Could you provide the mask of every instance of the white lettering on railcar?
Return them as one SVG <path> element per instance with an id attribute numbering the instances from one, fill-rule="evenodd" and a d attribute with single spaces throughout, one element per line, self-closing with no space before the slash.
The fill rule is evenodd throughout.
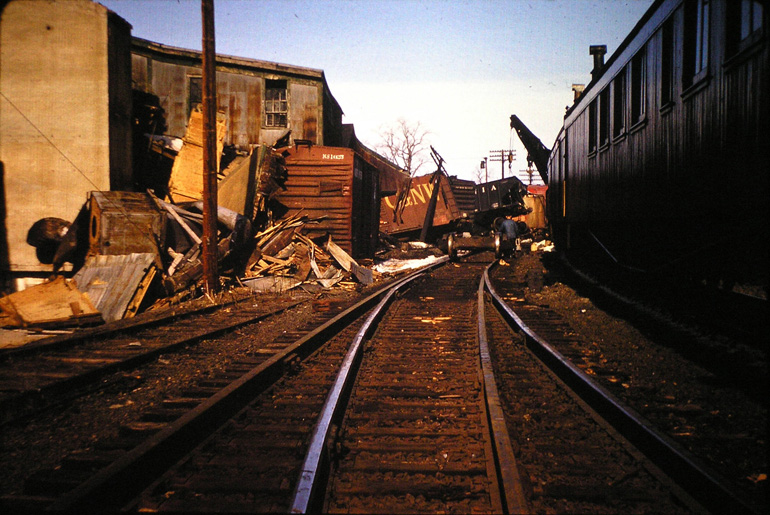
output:
<path id="1" fill-rule="evenodd" d="M 322 154 L 322 159 L 342 160 L 345 158 L 344 154 Z"/>

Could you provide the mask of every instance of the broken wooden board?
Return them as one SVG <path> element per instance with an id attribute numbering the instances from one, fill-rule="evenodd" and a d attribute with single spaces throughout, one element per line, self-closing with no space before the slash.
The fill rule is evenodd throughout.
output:
<path id="1" fill-rule="evenodd" d="M 133 316 L 148 288 L 149 282 L 145 280 L 147 275 L 154 272 L 154 254 L 144 253 L 135 253 L 127 255 L 105 256 L 101 255 L 89 257 L 84 265 L 73 278 L 80 289 L 89 295 L 94 304 L 101 312 L 105 322 L 110 322 L 124 318 L 130 305 L 133 307 L 128 316 Z"/>
<path id="2" fill-rule="evenodd" d="M 341 271 L 333 267 L 329 267 L 325 273 L 323 277 L 317 279 L 317 283 L 327 289 L 342 281 L 344 277 Z"/>
<path id="3" fill-rule="evenodd" d="M 124 314 L 123 318 L 131 318 L 136 315 L 152 282 L 158 273 L 158 269 L 155 267 L 150 267 L 148 272 L 140 282 L 134 295 L 128 305 Z"/>
<path id="4" fill-rule="evenodd" d="M 366 285 L 372 283 L 373 279 L 372 271 L 359 265 L 351 256 L 335 243 L 332 240 L 330 235 L 326 245 L 326 249 L 345 270 L 351 272 L 361 283 Z"/>
<path id="5" fill-rule="evenodd" d="M 286 170 L 281 156 L 271 148 L 265 145 L 261 145 L 253 150 L 250 155 L 246 157 L 236 158 L 224 172 L 225 176 L 219 183 L 217 189 L 218 205 L 229 209 L 254 220 L 259 213 L 267 210 L 266 201 L 276 195 L 283 187 L 286 181 Z"/>
<path id="6" fill-rule="evenodd" d="M 193 200 L 198 200 L 202 199 L 203 179 L 203 127 L 202 112 L 197 109 L 191 113 L 183 145 L 174 161 L 169 182 L 169 195 L 175 203 Z M 216 131 L 216 140 L 217 170 L 218 170 L 226 133 L 226 126 L 227 120 L 226 115 L 217 112 Z"/>
<path id="7" fill-rule="evenodd" d="M 224 207 L 240 214 L 252 218 L 254 211 L 254 203 L 256 183 L 256 175 L 263 152 L 262 147 L 254 150 L 248 157 L 236 159 L 226 172 L 225 178 L 220 181 L 217 187 L 218 206 Z"/>
<path id="8" fill-rule="evenodd" d="M 274 276 L 268 276 L 246 279 L 242 279 L 243 285 L 251 289 L 252 291 L 266 293 L 264 292 L 279 293 L 284 292 L 292 289 L 300 285 L 303 282 L 297 280 L 292 277 Z"/>
<path id="9" fill-rule="evenodd" d="M 31 326 L 42 327 L 63 326 L 102 322 L 101 314 L 86 294 L 78 289 L 75 281 L 69 280 L 60 276 L 52 281 L 33 286 L 22 291 L 13 293 L 0 299 L 0 309 L 11 318 L 13 324 L 19 327 L 27 327 Z"/>

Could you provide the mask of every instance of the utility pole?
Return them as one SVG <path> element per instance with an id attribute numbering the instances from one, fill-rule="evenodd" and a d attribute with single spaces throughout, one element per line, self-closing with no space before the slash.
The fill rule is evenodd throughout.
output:
<path id="1" fill-rule="evenodd" d="M 480 164 L 480 168 L 484 170 L 485 172 L 485 182 L 489 182 L 488 177 L 488 168 L 487 164 L 488 158 L 484 157 Z"/>
<path id="2" fill-rule="evenodd" d="M 501 162 L 501 168 L 502 174 L 501 178 L 504 178 L 505 176 L 504 168 L 507 161 L 510 165 L 513 161 L 516 154 L 515 149 L 510 149 L 508 150 L 490 150 L 490 156 L 489 161 L 496 162 Z"/>
<path id="3" fill-rule="evenodd" d="M 524 170 L 519 170 L 520 175 L 521 174 L 527 174 L 528 176 L 528 185 L 532 185 L 533 183 L 533 178 L 534 170 L 533 170 L 531 162 L 530 161 L 528 168 Z"/>
<path id="4" fill-rule="evenodd" d="M 214 16 L 214 0 L 201 0 L 202 16 L 202 103 L 203 125 L 203 223 L 202 256 L 205 285 L 207 292 L 217 291 L 219 287 L 217 264 L 218 255 L 217 234 L 217 187 L 216 122 L 217 103 L 216 90 L 216 66 Z"/>

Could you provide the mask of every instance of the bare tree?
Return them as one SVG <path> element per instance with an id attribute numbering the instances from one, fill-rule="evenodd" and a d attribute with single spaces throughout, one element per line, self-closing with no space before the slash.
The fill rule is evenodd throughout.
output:
<path id="1" fill-rule="evenodd" d="M 478 165 L 474 171 L 474 177 L 475 181 L 478 185 L 485 181 L 484 180 L 485 176 L 485 170 L 483 169 L 479 166 Z"/>
<path id="2" fill-rule="evenodd" d="M 419 122 L 412 123 L 400 117 L 395 123 L 382 128 L 380 134 L 382 141 L 375 149 L 406 171 L 411 177 L 415 176 L 420 168 L 427 160 L 422 156 L 427 147 L 426 140 L 429 132 L 423 128 Z"/>

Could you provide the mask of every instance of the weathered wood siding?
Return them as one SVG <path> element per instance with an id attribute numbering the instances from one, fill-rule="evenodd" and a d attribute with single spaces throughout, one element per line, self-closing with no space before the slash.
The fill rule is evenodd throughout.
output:
<path id="1" fill-rule="evenodd" d="M 244 151 L 257 144 L 272 145 L 290 129 L 292 139 L 308 140 L 317 145 L 339 144 L 342 127 L 342 111 L 329 91 L 322 71 L 238 57 L 218 55 L 216 87 L 219 111 L 228 117 L 226 143 Z M 170 47 L 135 38 L 132 49 L 133 87 L 158 97 L 166 116 L 167 134 L 183 137 L 190 110 L 190 79 L 201 76 L 200 52 Z M 264 122 L 263 105 L 266 80 L 285 80 L 287 85 L 288 122 L 286 127 L 267 127 Z"/>

